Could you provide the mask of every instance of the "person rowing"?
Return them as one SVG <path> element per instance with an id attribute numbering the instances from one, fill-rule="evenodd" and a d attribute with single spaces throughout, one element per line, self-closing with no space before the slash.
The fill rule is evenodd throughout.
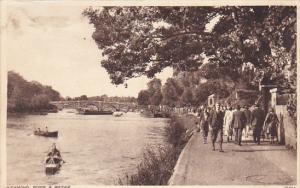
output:
<path id="1" fill-rule="evenodd" d="M 53 142 L 51 150 L 47 155 L 46 163 L 49 163 L 47 162 L 51 159 L 53 159 L 55 163 L 59 163 L 61 161 L 65 163 L 65 162 L 62 158 L 60 152 L 56 147 L 56 144 L 54 143 Z"/>

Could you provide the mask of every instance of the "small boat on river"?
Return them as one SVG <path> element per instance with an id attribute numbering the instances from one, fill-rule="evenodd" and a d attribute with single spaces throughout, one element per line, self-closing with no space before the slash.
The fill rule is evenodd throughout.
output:
<path id="1" fill-rule="evenodd" d="M 118 117 L 122 116 L 123 114 L 123 112 L 117 111 L 115 112 L 113 112 L 113 116 Z"/>
<path id="2" fill-rule="evenodd" d="M 78 114 L 85 115 L 112 115 L 113 113 L 114 112 L 110 110 L 100 109 L 99 109 L 95 107 L 91 108 L 93 107 L 89 107 L 87 108 L 78 108 L 78 110 L 77 108 Z"/>
<path id="3" fill-rule="evenodd" d="M 165 112 L 157 111 L 145 110 L 141 110 L 140 115 L 144 117 L 153 118 L 170 118 L 170 114 Z"/>
<path id="4" fill-rule="evenodd" d="M 154 118 L 170 118 L 170 114 L 163 112 L 156 112 L 152 115 L 154 115 Z"/>
<path id="5" fill-rule="evenodd" d="M 59 171 L 60 170 L 62 163 L 63 165 L 63 161 L 60 157 L 56 156 L 53 156 L 55 157 L 48 157 L 46 160 L 45 166 L 45 170 L 46 174 L 50 174 L 52 175 Z"/>
<path id="6" fill-rule="evenodd" d="M 82 110 L 84 111 L 79 111 L 79 114 L 86 115 L 112 115 L 113 113 L 113 111 L 105 110 L 96 111 L 92 110 Z"/>
<path id="7" fill-rule="evenodd" d="M 49 132 L 43 131 L 34 131 L 34 135 L 48 137 L 58 137 L 58 131 Z"/>

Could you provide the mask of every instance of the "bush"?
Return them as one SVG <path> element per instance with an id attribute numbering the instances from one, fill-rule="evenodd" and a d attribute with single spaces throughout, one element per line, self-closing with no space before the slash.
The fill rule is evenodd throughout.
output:
<path id="1" fill-rule="evenodd" d="M 181 121 L 174 116 L 173 116 L 170 121 L 168 126 L 165 129 L 166 138 L 168 143 L 172 145 L 173 147 L 177 147 L 184 144 L 186 142 L 185 138 L 185 134 L 186 130 L 184 127 L 184 126 Z"/>

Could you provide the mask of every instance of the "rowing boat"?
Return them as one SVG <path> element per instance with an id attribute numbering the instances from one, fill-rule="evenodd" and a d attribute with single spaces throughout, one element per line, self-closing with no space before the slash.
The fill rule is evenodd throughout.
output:
<path id="1" fill-rule="evenodd" d="M 63 160 L 59 157 L 55 156 L 53 157 L 48 157 L 46 160 L 45 166 L 45 170 L 46 174 L 52 174 L 52 175 L 59 171 L 61 166 L 63 162 Z"/>
<path id="2" fill-rule="evenodd" d="M 58 137 L 58 131 L 49 132 L 41 131 L 34 131 L 34 135 L 48 137 Z"/>

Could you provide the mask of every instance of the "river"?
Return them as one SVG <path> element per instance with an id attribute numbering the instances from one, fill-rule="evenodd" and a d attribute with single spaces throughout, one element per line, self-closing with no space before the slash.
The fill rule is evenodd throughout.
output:
<path id="1" fill-rule="evenodd" d="M 7 120 L 7 181 L 8 185 L 25 184 L 35 185 L 39 184 L 88 185 L 115 185 L 120 177 L 136 172 L 137 166 L 141 160 L 145 149 L 153 146 L 164 145 L 164 128 L 167 124 L 167 119 L 142 117 L 138 114 L 131 112 L 127 113 L 120 117 L 115 117 L 111 115 L 96 115 L 92 116 L 75 114 L 67 110 L 63 110 L 58 113 L 50 113 L 47 115 L 37 115 L 9 116 Z M 46 155 L 49 150 L 52 143 L 55 143 L 60 151 L 63 158 L 66 162 L 58 173 L 54 175 L 46 175 L 43 163 Z M 36 128 L 44 129 L 46 125 L 49 131 L 59 130 L 58 138 L 49 138 L 33 135 L 33 130 Z"/>

